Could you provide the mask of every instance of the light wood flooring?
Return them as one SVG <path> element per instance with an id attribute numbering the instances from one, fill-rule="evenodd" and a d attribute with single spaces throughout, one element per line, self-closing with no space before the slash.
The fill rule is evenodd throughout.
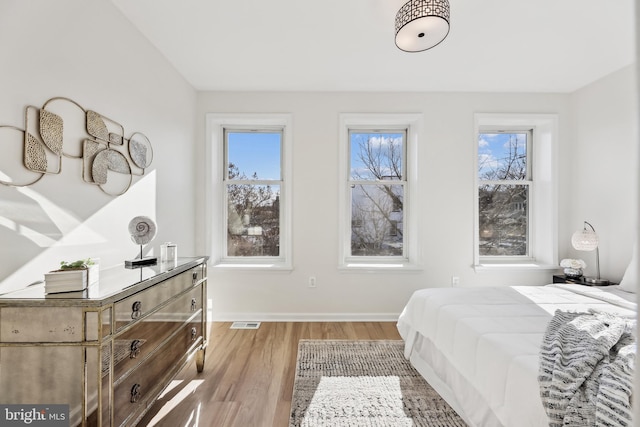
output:
<path id="1" fill-rule="evenodd" d="M 230 330 L 230 323 L 209 323 L 209 344 L 207 349 L 204 372 L 197 374 L 194 362 L 186 366 L 161 398 L 153 406 L 138 426 L 178 427 L 187 426 L 214 427 L 288 427 L 298 343 L 299 339 L 400 339 L 394 322 L 263 322 L 258 330 Z"/>

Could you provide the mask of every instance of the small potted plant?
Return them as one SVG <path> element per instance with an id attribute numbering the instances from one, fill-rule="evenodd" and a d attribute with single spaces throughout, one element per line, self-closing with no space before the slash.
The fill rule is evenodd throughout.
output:
<path id="1" fill-rule="evenodd" d="M 83 260 L 79 260 L 69 263 L 65 261 L 61 261 L 60 265 L 60 269 L 56 271 L 72 270 L 76 270 L 87 269 L 95 263 L 90 259 L 92 258 L 88 258 Z"/>
<path id="2" fill-rule="evenodd" d="M 90 258 L 70 262 L 62 261 L 58 269 L 45 274 L 45 290 L 48 293 L 63 292 L 72 292 L 86 289 L 88 285 L 95 284 L 98 280 L 98 265 Z"/>

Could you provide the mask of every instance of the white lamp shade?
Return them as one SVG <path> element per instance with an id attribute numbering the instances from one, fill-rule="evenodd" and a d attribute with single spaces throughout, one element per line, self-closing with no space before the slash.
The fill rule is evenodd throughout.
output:
<path id="1" fill-rule="evenodd" d="M 574 233 L 571 240 L 573 246 L 576 250 L 585 251 L 590 251 L 594 250 L 598 247 L 599 241 L 598 236 L 595 231 L 584 229 Z"/>
<path id="2" fill-rule="evenodd" d="M 396 36 L 395 41 L 397 47 L 404 51 L 411 52 L 423 51 L 434 47 L 445 39 L 449 31 L 449 4 L 448 0 L 410 0 L 398 11 L 395 21 Z"/>

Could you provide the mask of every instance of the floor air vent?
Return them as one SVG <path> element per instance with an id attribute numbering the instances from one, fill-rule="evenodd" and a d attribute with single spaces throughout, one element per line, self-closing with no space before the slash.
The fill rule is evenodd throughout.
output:
<path id="1" fill-rule="evenodd" d="M 233 322 L 230 328 L 231 329 L 258 329 L 260 325 L 260 322 Z"/>

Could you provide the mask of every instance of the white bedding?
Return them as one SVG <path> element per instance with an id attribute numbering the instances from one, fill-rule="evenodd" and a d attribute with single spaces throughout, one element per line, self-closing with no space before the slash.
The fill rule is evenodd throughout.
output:
<path id="1" fill-rule="evenodd" d="M 598 288 L 567 284 L 554 284 L 540 287 L 528 286 L 478 288 L 432 288 L 415 291 L 398 320 L 397 328 L 405 343 L 405 355 L 471 426 L 547 426 L 548 421 L 540 399 L 540 391 L 537 379 L 540 347 L 547 326 L 555 310 L 576 311 L 600 310 L 628 317 L 636 317 L 636 304 L 629 294 L 614 287 Z"/>

